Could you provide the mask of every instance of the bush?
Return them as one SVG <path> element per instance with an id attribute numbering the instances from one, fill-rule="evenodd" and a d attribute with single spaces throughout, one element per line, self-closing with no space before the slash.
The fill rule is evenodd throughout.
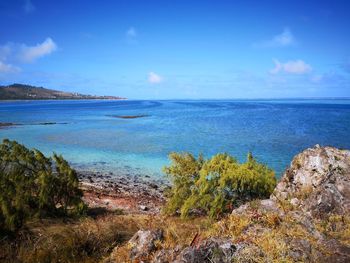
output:
<path id="1" fill-rule="evenodd" d="M 247 161 L 241 164 L 234 158 L 227 154 L 218 154 L 205 161 L 202 156 L 197 159 L 188 153 L 173 153 L 169 156 L 172 162 L 169 167 L 165 167 L 164 172 L 172 179 L 172 186 L 168 195 L 168 201 L 163 211 L 168 214 L 180 213 L 182 217 L 186 217 L 194 210 L 200 211 L 212 217 L 218 217 L 225 213 L 232 211 L 232 208 L 244 202 L 258 198 L 268 198 L 276 186 L 276 179 L 273 171 L 265 165 L 257 162 L 249 152 Z"/>
<path id="2" fill-rule="evenodd" d="M 25 220 L 35 217 L 52 216 L 83 213 L 85 206 L 81 199 L 82 195 L 82 191 L 78 188 L 79 182 L 76 173 L 62 157 L 54 154 L 52 158 L 47 158 L 38 150 L 30 150 L 14 141 L 10 141 L 6 139 L 0 145 L 0 229 L 14 231 L 21 227 Z"/>

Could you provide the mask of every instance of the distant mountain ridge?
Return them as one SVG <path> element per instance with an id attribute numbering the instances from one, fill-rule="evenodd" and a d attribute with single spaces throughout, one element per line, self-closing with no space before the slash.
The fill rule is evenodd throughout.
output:
<path id="1" fill-rule="evenodd" d="M 87 95 L 76 93 L 67 92 L 49 89 L 28 85 L 16 83 L 11 85 L 5 86 L 0 86 L 0 100 L 29 100 L 60 99 L 125 99 L 125 98 L 114 96 L 105 96 Z"/>

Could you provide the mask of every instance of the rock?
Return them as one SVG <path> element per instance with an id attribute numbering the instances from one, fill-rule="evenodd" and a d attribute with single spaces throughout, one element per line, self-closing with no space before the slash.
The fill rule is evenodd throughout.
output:
<path id="1" fill-rule="evenodd" d="M 297 206 L 301 203 L 300 202 L 298 198 L 292 198 L 290 201 L 290 202 L 293 206 Z"/>
<path id="2" fill-rule="evenodd" d="M 228 263 L 232 262 L 236 249 L 231 240 L 227 238 L 210 238 L 201 242 L 197 247 L 193 246 L 189 246 L 182 249 L 178 246 L 173 249 L 163 249 L 157 252 L 154 257 L 152 263 L 217 263 Z"/>
<path id="3" fill-rule="evenodd" d="M 307 213 L 302 212 L 302 211 L 297 210 L 295 211 L 290 211 L 288 214 L 288 216 L 292 218 L 294 222 L 298 222 L 308 233 L 315 237 L 315 239 L 319 240 L 323 240 L 325 238 L 324 237 L 316 228 L 313 222 L 313 218 Z"/>
<path id="4" fill-rule="evenodd" d="M 0 122 L 0 129 L 6 127 L 14 126 L 16 124 L 12 123 L 4 123 Z"/>
<path id="5" fill-rule="evenodd" d="M 315 146 L 314 148 L 310 148 L 295 156 L 291 164 L 276 187 L 271 197 L 272 200 L 286 200 L 290 199 L 296 205 L 296 201 L 294 197 L 300 201 L 300 206 L 303 211 L 311 213 L 313 217 L 323 218 L 332 213 L 341 215 L 350 214 L 350 151 L 346 150 L 340 150 L 336 148 Z"/>
<path id="6" fill-rule="evenodd" d="M 289 256 L 296 262 L 310 262 L 312 258 L 312 247 L 309 241 L 304 239 L 292 239 L 289 244 L 290 244 Z"/>
<path id="7" fill-rule="evenodd" d="M 148 207 L 144 205 L 141 205 L 139 206 L 142 211 L 147 211 L 148 209 Z"/>
<path id="8" fill-rule="evenodd" d="M 137 259 L 141 260 L 146 257 L 152 252 L 156 249 L 156 247 L 155 242 L 163 239 L 163 234 L 162 230 L 157 230 L 153 231 L 149 230 L 140 230 L 129 240 L 129 244 L 131 248 L 130 253 L 130 258 L 133 260 Z"/>
<path id="9" fill-rule="evenodd" d="M 266 199 L 262 200 L 255 200 L 256 204 L 256 208 L 252 208 L 250 204 L 251 203 L 249 203 L 242 205 L 236 209 L 235 208 L 232 212 L 232 214 L 237 215 L 244 215 L 248 213 L 250 213 L 254 210 L 255 210 L 260 213 L 274 212 L 275 213 L 281 215 L 283 214 L 283 212 L 279 207 L 276 201 L 269 199 Z"/>
<path id="10" fill-rule="evenodd" d="M 158 185 L 154 183 L 149 183 L 149 187 L 154 189 L 158 189 Z"/>
<path id="11" fill-rule="evenodd" d="M 342 150 L 331 147 L 322 147 L 318 145 L 306 150 L 294 157 L 290 167 L 284 174 L 269 199 L 257 200 L 244 204 L 232 211 L 234 219 L 241 216 L 249 219 L 240 233 L 234 236 L 235 243 L 231 242 L 233 237 L 213 237 L 202 240 L 198 239 L 194 244 L 184 247 L 166 248 L 156 251 L 156 241 L 162 239 L 162 231 L 138 231 L 129 242 L 131 247 L 130 256 L 132 262 L 143 262 L 164 263 L 206 263 L 251 262 L 271 262 L 270 250 L 278 248 L 279 257 L 294 262 L 350 262 L 350 247 L 345 239 L 348 229 L 348 224 L 346 220 L 350 213 L 350 151 Z M 145 211 L 151 203 L 141 200 L 139 208 Z M 334 214 L 338 221 L 329 221 L 329 216 Z M 337 236 L 344 230 L 339 241 Z M 274 242 L 269 243 L 269 239 L 275 238 Z M 237 221 L 232 221 L 235 228 Z"/>
<path id="12" fill-rule="evenodd" d="M 211 238 L 202 242 L 197 248 L 190 246 L 181 251 L 181 252 L 177 257 L 174 263 L 228 263 L 232 262 L 233 257 L 236 250 L 236 248 L 230 239 L 226 238 Z"/>
<path id="13" fill-rule="evenodd" d="M 325 244 L 328 250 L 328 251 L 332 251 L 325 258 L 324 256 L 319 258 L 317 262 L 332 263 L 346 263 L 350 262 L 350 247 L 344 245 L 340 243 L 336 240 L 334 239 L 327 241 Z"/>
<path id="14" fill-rule="evenodd" d="M 264 253 L 263 252 L 257 245 L 250 243 L 241 242 L 236 244 L 237 251 L 235 253 L 233 262 L 265 262 L 260 260 L 260 259 L 264 257 Z"/>
<path id="15" fill-rule="evenodd" d="M 174 261 L 176 257 L 180 252 L 181 251 L 181 247 L 179 246 L 174 247 L 176 248 L 170 249 L 161 249 L 160 251 L 156 252 L 153 258 L 152 263 L 169 263 L 174 262 Z"/>

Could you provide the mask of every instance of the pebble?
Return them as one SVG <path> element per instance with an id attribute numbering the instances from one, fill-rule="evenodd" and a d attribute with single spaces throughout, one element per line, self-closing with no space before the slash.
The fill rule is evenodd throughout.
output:
<path id="1" fill-rule="evenodd" d="M 147 211 L 148 209 L 148 207 L 144 205 L 141 205 L 139 206 L 142 211 Z"/>

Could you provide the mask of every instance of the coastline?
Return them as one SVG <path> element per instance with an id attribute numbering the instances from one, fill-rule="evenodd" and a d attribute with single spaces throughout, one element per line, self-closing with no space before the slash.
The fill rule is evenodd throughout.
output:
<path id="1" fill-rule="evenodd" d="M 110 211 L 121 211 L 126 214 L 158 214 L 162 205 L 165 204 L 164 191 L 169 185 L 169 183 L 163 179 L 156 180 L 149 178 L 145 178 L 118 176 L 112 176 L 108 174 L 99 174 L 87 171 L 77 171 L 81 189 L 83 190 L 83 201 L 91 208 L 101 208 Z"/>

